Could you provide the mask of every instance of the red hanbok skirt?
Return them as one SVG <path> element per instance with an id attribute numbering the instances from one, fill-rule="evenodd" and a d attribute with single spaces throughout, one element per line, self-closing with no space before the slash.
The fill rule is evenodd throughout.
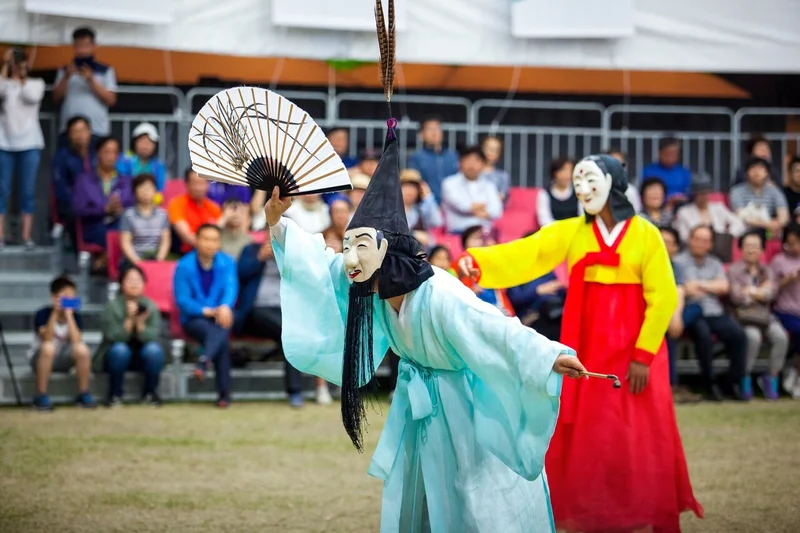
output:
<path id="1" fill-rule="evenodd" d="M 593 379 L 563 380 L 561 413 L 546 458 L 546 465 L 555 520 L 558 528 L 584 532 L 614 532 L 631 531 L 651 526 L 655 532 L 680 532 L 680 513 L 689 510 L 701 518 L 704 511 L 693 495 L 675 416 L 669 379 L 668 356 L 664 342 L 650 367 L 648 384 L 643 392 L 635 396 L 630 393 L 628 382 L 624 381 L 644 318 L 645 304 L 641 285 L 610 285 L 588 282 L 584 286 L 580 324 L 581 336 L 577 352 L 583 364 L 591 371 L 617 374 L 623 381 L 623 389 L 613 389 L 611 382 Z"/>

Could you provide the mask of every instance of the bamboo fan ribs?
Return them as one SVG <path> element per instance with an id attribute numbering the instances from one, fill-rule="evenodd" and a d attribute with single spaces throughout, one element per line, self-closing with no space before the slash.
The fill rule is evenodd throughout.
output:
<path id="1" fill-rule="evenodd" d="M 352 189 L 347 171 L 322 130 L 306 112 L 286 98 L 268 90 L 251 87 L 238 87 L 225 90 L 212 97 L 203 107 L 193 121 L 188 140 L 192 167 L 201 177 L 215 181 L 269 191 L 278 185 L 281 197 Z"/>

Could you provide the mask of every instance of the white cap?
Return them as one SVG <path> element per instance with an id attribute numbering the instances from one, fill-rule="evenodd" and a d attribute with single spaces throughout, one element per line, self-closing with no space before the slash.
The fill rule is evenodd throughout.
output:
<path id="1" fill-rule="evenodd" d="M 143 135 L 147 135 L 150 140 L 155 143 L 159 141 L 159 136 L 157 128 L 153 124 L 148 122 L 145 122 L 140 124 L 133 130 L 132 134 L 132 138 L 135 139 Z"/>

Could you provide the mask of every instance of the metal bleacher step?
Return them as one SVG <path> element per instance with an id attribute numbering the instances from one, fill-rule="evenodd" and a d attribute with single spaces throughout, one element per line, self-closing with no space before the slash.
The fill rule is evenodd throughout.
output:
<path id="1" fill-rule="evenodd" d="M 34 316 L 37 311 L 43 307 L 50 305 L 50 299 L 42 300 L 5 298 L 0 295 L 0 320 L 5 331 L 11 331 L 32 332 Z M 83 304 L 80 311 L 85 331 L 100 329 L 103 309 L 105 304 L 99 303 Z"/>
<path id="2" fill-rule="evenodd" d="M 5 307 L 2 302 L 7 299 L 26 299 L 39 302 L 45 302 L 49 301 L 50 293 L 50 283 L 52 280 L 53 276 L 50 272 L 0 271 L 0 306 Z"/>
<path id="3" fill-rule="evenodd" d="M 52 272 L 53 264 L 55 249 L 52 247 L 38 247 L 32 250 L 28 250 L 21 246 L 5 246 L 0 253 L 0 273 L 16 271 L 23 272 Z"/>
<path id="4" fill-rule="evenodd" d="M 4 329 L 5 340 L 8 347 L 10 357 L 14 367 L 26 368 L 29 366 L 27 356 L 33 337 L 33 333 L 32 329 L 28 331 L 8 331 Z M 89 347 L 92 352 L 99 346 L 101 339 L 101 335 L 100 331 L 84 331 L 83 336 L 83 340 Z M 7 372 L 4 362 L 2 366 L 3 372 Z"/>

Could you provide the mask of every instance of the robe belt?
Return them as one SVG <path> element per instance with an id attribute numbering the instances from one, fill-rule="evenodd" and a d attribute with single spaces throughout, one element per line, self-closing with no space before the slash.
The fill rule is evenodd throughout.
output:
<path id="1" fill-rule="evenodd" d="M 409 410 L 412 420 L 423 422 L 421 430 L 424 431 L 427 420 L 430 416 L 435 415 L 438 405 L 438 393 L 434 390 L 436 386 L 434 371 L 420 367 L 401 357 L 398 367 L 398 378 L 389 413 L 382 433 L 368 469 L 368 474 L 379 479 L 387 480 L 403 445 Z"/>

